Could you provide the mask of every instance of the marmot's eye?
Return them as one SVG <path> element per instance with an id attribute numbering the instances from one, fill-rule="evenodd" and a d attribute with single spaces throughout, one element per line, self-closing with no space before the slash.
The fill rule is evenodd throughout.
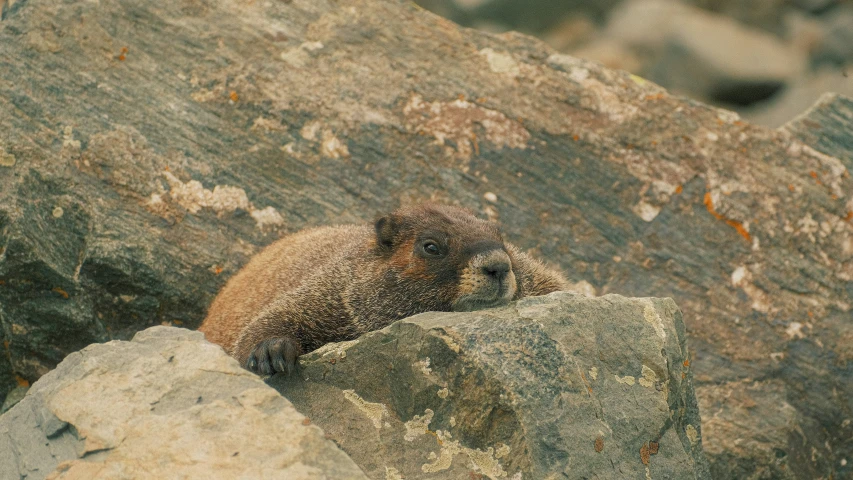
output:
<path id="1" fill-rule="evenodd" d="M 440 255 L 441 252 L 440 249 L 436 243 L 432 241 L 428 241 L 424 243 L 423 248 L 424 252 L 430 255 L 434 255 L 435 256 Z"/>

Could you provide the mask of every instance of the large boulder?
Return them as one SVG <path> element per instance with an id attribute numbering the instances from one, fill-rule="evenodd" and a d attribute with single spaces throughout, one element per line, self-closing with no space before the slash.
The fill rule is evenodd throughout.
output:
<path id="1" fill-rule="evenodd" d="M 615 295 L 589 299 L 579 294 L 557 293 L 542 297 L 527 298 L 505 308 L 468 313 L 427 313 L 404 320 L 354 341 L 328 345 L 304 357 L 299 377 L 274 376 L 270 383 L 319 426 L 373 479 L 486 478 L 492 479 L 601 478 L 645 479 L 650 478 L 710 479 L 708 465 L 702 450 L 700 418 L 693 391 L 692 372 L 681 313 L 671 299 L 629 299 Z"/>
<path id="2" fill-rule="evenodd" d="M 94 341 L 131 338 L 135 331 L 163 323 L 197 327 L 217 290 L 259 248 L 286 232 L 312 225 L 364 221 L 403 202 L 432 198 L 469 207 L 503 222 L 508 239 L 561 266 L 568 276 L 596 293 L 675 298 L 683 311 L 693 350 L 697 396 L 712 426 L 702 433 L 712 470 L 724 476 L 841 477 L 853 473 L 853 433 L 851 328 L 853 281 L 851 146 L 843 140 L 853 121 L 841 108 L 829 118 L 802 122 L 804 130 L 775 130 L 749 125 L 732 113 L 673 96 L 646 80 L 553 52 L 539 41 L 515 34 L 496 36 L 464 29 L 402 0 L 246 2 L 232 0 L 163 2 L 30 0 L 6 3 L 0 21 L 0 191 L 0 392 L 39 378 L 68 354 Z M 767 422 L 781 426 L 766 435 Z"/>
<path id="3" fill-rule="evenodd" d="M 367 479 L 360 469 L 315 426 L 258 377 L 240 368 L 222 349 L 205 341 L 200 333 L 168 327 L 154 327 L 136 335 L 131 343 L 122 341 L 93 345 L 68 356 L 57 368 L 36 382 L 22 401 L 0 417 L 0 480 L 53 479 L 201 478 L 212 479 L 255 478 L 285 478 L 294 480 L 333 479 Z"/>

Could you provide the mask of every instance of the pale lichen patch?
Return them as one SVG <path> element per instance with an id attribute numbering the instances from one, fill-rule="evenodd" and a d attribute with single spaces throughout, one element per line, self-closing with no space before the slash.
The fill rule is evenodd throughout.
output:
<path id="1" fill-rule="evenodd" d="M 598 371 L 597 367 L 593 366 L 594 367 L 591 367 L 589 371 L 589 375 L 592 380 L 597 380 L 598 372 Z"/>
<path id="2" fill-rule="evenodd" d="M 520 69 L 518 64 L 516 61 L 510 54 L 496 51 L 491 48 L 485 48 L 479 51 L 480 55 L 485 57 L 489 65 L 490 70 L 495 73 L 504 74 L 514 77 L 518 76 L 520 73 Z"/>
<path id="3" fill-rule="evenodd" d="M 407 441 L 411 442 L 420 436 L 427 433 L 429 429 L 429 425 L 434 415 L 434 411 L 430 409 L 426 409 L 423 415 L 416 415 L 410 420 L 404 423 L 406 431 L 404 438 Z"/>
<path id="4" fill-rule="evenodd" d="M 449 389 L 447 388 L 441 388 L 443 389 L 438 390 L 437 394 L 440 398 L 445 399 L 448 397 L 449 393 Z"/>
<path id="5" fill-rule="evenodd" d="M 321 50 L 325 46 L 320 42 L 303 42 L 300 46 L 292 48 L 281 53 L 280 58 L 293 67 L 302 68 L 306 66 L 311 59 L 313 53 Z"/>
<path id="6" fill-rule="evenodd" d="M 419 370 L 425 375 L 428 376 L 432 373 L 430 366 L 431 359 L 428 357 L 418 361 L 414 363 L 414 367 Z"/>
<path id="7" fill-rule="evenodd" d="M 382 428 L 382 417 L 387 415 L 387 409 L 384 404 L 378 403 L 368 402 L 353 391 L 355 390 L 344 390 L 343 394 L 346 399 L 352 403 L 366 416 L 371 420 L 375 428 L 379 429 Z"/>
<path id="8" fill-rule="evenodd" d="M 256 222 L 256 226 L 262 230 L 269 228 L 273 228 L 282 226 L 285 223 L 283 218 L 273 206 L 268 206 L 260 210 L 251 210 L 250 215 Z"/>
<path id="9" fill-rule="evenodd" d="M 13 167 L 16 163 L 16 157 L 10 153 L 6 152 L 4 148 L 0 144 L 0 166 L 5 167 Z"/>
<path id="10" fill-rule="evenodd" d="M 343 157 L 349 157 L 350 155 L 347 145 L 345 143 L 335 136 L 331 130 L 325 129 L 322 134 L 322 139 L 320 151 L 324 157 L 336 159 Z"/>
<path id="11" fill-rule="evenodd" d="M 619 377 L 618 375 L 614 375 L 615 378 L 617 382 L 631 386 L 635 384 L 635 379 L 633 376 L 629 376 Z"/>
<path id="12" fill-rule="evenodd" d="M 802 331 L 804 327 L 809 327 L 809 324 L 803 324 L 799 322 L 791 322 L 788 326 L 785 331 L 786 335 L 788 335 L 789 339 L 800 339 L 805 338 L 806 334 Z"/>
<path id="13" fill-rule="evenodd" d="M 502 443 L 497 445 L 497 447 L 495 451 L 495 458 L 499 459 L 507 455 L 511 452 L 511 448 L 507 445 Z"/>
<path id="14" fill-rule="evenodd" d="M 645 321 L 651 325 L 659 337 L 664 340 L 666 339 L 666 332 L 664 328 L 663 321 L 656 309 L 653 303 L 650 299 L 641 299 L 640 301 L 643 305 L 643 313 Z"/>
<path id="15" fill-rule="evenodd" d="M 685 428 L 685 433 L 692 445 L 696 445 L 699 440 L 699 433 L 693 425 L 689 424 Z"/>
<path id="16" fill-rule="evenodd" d="M 441 444 L 441 449 L 437 455 L 433 452 L 429 457 L 433 462 L 422 465 L 422 471 L 426 473 L 433 473 L 445 470 L 449 468 L 454 457 L 459 454 L 463 454 L 467 456 L 471 462 L 473 470 L 478 471 L 492 480 L 496 480 L 507 475 L 495 456 L 494 448 L 490 447 L 485 451 L 465 447 L 460 445 L 459 441 L 451 439 L 450 433 L 439 430 L 435 432 Z"/>
<path id="17" fill-rule="evenodd" d="M 64 209 L 60 206 L 56 206 L 52 211 L 52 216 L 55 218 L 61 218 L 64 214 Z"/>
<path id="18" fill-rule="evenodd" d="M 646 365 L 642 365 L 642 377 L 638 379 L 639 384 L 643 386 L 648 388 L 653 387 L 658 378 L 654 371 Z"/>
<path id="19" fill-rule="evenodd" d="M 314 121 L 306 124 L 300 129 L 300 134 L 303 139 L 311 141 L 317 141 L 317 135 L 320 131 L 322 124 L 318 121 Z"/>
<path id="20" fill-rule="evenodd" d="M 284 224 L 284 220 L 274 207 L 269 206 L 259 210 L 249 201 L 246 192 L 242 188 L 224 185 L 217 185 L 212 190 L 204 188 L 201 182 L 194 180 L 183 182 L 169 171 L 163 173 L 170 189 L 166 191 L 152 193 L 146 204 L 150 211 L 165 217 L 169 211 L 163 196 L 168 196 L 171 200 L 192 214 L 197 214 L 202 208 L 208 208 L 220 215 L 229 214 L 239 209 L 247 211 L 256 222 L 256 227 L 263 230 L 272 227 L 278 227 Z"/>
<path id="21" fill-rule="evenodd" d="M 651 222 L 657 217 L 661 210 L 660 206 L 653 205 L 649 203 L 644 200 L 642 200 L 632 207 L 632 211 L 638 216 L 642 219 L 647 222 Z"/>
<path id="22" fill-rule="evenodd" d="M 530 134 L 519 122 L 510 119 L 501 112 L 484 108 L 476 104 L 460 99 L 449 102 L 425 102 L 420 95 L 414 94 L 403 108 L 406 128 L 410 131 L 434 137 L 436 145 L 444 145 L 448 140 L 456 144 L 456 155 L 469 159 L 475 152 L 479 154 L 480 142 L 477 134 L 481 132 L 485 139 L 499 149 L 506 147 L 526 150 Z"/>
<path id="23" fill-rule="evenodd" d="M 403 480 L 403 478 L 399 471 L 395 468 L 386 466 L 385 469 L 386 469 L 386 473 L 385 480 Z"/>

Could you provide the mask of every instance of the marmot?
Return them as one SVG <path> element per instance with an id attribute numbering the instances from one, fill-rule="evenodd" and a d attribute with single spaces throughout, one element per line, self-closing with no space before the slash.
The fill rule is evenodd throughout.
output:
<path id="1" fill-rule="evenodd" d="M 378 219 L 374 225 L 337 226 L 308 229 L 283 237 L 252 258 L 246 266 L 230 279 L 211 305 L 207 316 L 200 328 L 208 340 L 221 346 L 247 369 L 262 374 L 293 371 L 299 355 L 331 342 L 351 340 L 367 332 L 382 328 L 397 320 L 427 311 L 465 311 L 502 305 L 519 297 L 540 295 L 569 288 L 563 276 L 506 242 L 495 223 L 476 218 L 470 211 L 458 207 L 425 204 L 401 209 Z"/>

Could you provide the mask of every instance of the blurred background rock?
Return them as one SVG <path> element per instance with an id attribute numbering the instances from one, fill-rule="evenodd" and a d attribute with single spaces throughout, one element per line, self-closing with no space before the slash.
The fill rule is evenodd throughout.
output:
<path id="1" fill-rule="evenodd" d="M 772 127 L 780 126 L 813 104 L 822 93 L 829 91 L 853 95 L 853 0 L 416 0 L 421 6 L 465 26 L 496 33 L 513 30 L 539 37 L 560 52 L 600 62 L 606 66 L 629 71 L 660 84 L 673 92 L 738 112 L 748 121 Z"/>

